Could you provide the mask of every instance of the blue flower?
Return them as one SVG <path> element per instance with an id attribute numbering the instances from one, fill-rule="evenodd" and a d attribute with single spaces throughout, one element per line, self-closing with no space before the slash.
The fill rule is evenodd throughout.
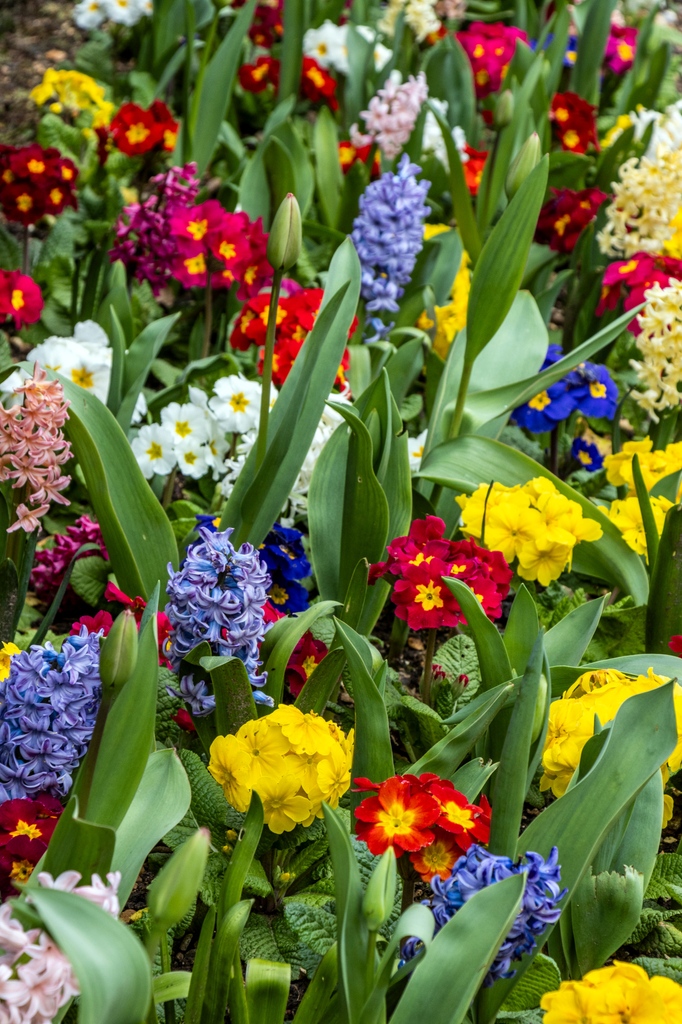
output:
<path id="1" fill-rule="evenodd" d="M 569 373 L 565 379 L 569 392 L 573 398 L 577 409 L 586 416 L 599 417 L 612 419 L 616 411 L 618 400 L 618 388 L 611 378 L 608 370 L 604 365 L 585 362 Z"/>
<path id="2" fill-rule="evenodd" d="M 420 167 L 411 163 L 408 156 L 404 154 L 395 173 L 386 172 L 377 181 L 370 183 L 360 199 L 360 213 L 355 219 L 351 236 L 361 262 L 361 293 L 369 313 L 398 312 L 398 302 L 411 278 L 417 256 L 423 245 L 423 222 L 429 211 L 424 201 L 430 185 L 428 181 L 417 181 L 416 175 L 420 172 Z M 374 338 L 385 337 L 393 325 L 385 323 L 380 315 L 368 318 L 368 324 L 375 332 Z"/>
<path id="3" fill-rule="evenodd" d="M 596 445 L 586 441 L 579 437 L 574 439 L 572 444 L 571 453 L 574 459 L 580 463 L 581 467 L 591 472 L 595 472 L 603 467 L 603 458 L 599 450 Z"/>
<path id="4" fill-rule="evenodd" d="M 553 848 L 547 861 L 537 853 L 529 852 L 515 864 L 510 858 L 493 854 L 475 843 L 454 865 L 449 878 L 443 880 L 436 875 L 431 882 L 433 896 L 422 903 L 431 909 L 436 920 L 436 932 L 440 930 L 472 896 L 488 886 L 516 874 L 525 873 L 527 877 L 521 909 L 493 962 L 484 982 L 487 987 L 499 979 L 512 977 L 515 972 L 511 967 L 512 962 L 533 951 L 537 945 L 537 937 L 558 920 L 562 910 L 556 905 L 568 891 L 560 889 L 560 870 L 557 847 Z M 421 950 L 421 943 L 415 939 L 409 939 L 402 948 L 402 961 L 410 960 Z"/>
<path id="5" fill-rule="evenodd" d="M 268 593 L 269 599 L 278 611 L 289 614 L 305 611 L 309 607 L 308 592 L 300 583 L 273 575 L 272 585 Z"/>
<path id="6" fill-rule="evenodd" d="M 302 542 L 303 534 L 298 530 L 275 523 L 260 547 L 261 556 L 264 560 L 270 573 L 274 578 L 276 573 L 286 580 L 299 580 L 311 575 L 311 566 L 306 556 Z"/>
<path id="7" fill-rule="evenodd" d="M 534 433 L 542 433 L 554 429 L 558 423 L 568 418 L 576 407 L 571 395 L 567 392 L 565 383 L 560 381 L 532 398 L 529 402 L 519 407 L 514 411 L 513 416 L 516 423 Z"/>
<path id="8" fill-rule="evenodd" d="M 178 669 L 182 660 L 196 645 L 205 640 L 209 643 L 214 655 L 239 657 L 244 663 L 253 687 L 263 687 L 266 676 L 257 672 L 260 666 L 258 645 L 267 629 L 264 619 L 264 608 L 271 579 L 252 544 L 244 543 L 237 552 L 229 540 L 232 529 L 213 533 L 210 528 L 203 526 L 199 529 L 200 540 L 189 546 L 184 564 L 176 573 L 169 564 L 168 603 L 166 609 L 171 625 L 169 659 L 174 669 Z M 269 699 L 261 694 L 261 703 Z"/>
<path id="9" fill-rule="evenodd" d="M 86 752 L 93 731 L 101 694 L 99 671 L 100 641 L 103 632 L 90 633 L 84 625 L 77 636 L 68 636 L 58 654 L 49 642 L 43 647 L 36 645 L 11 657 L 9 676 L 0 682 L 0 803 L 7 799 L 33 797 L 43 792 L 58 797 L 66 795 L 71 787 L 73 773 Z"/>
<path id="10" fill-rule="evenodd" d="M 569 373 L 565 377 L 534 397 L 528 402 L 514 410 L 513 418 L 516 423 L 534 433 L 542 433 L 554 429 L 558 423 L 566 419 L 576 410 L 587 416 L 614 418 L 618 400 L 618 390 L 606 367 L 602 365 L 585 362 Z M 563 357 L 559 345 L 550 345 L 542 366 L 541 371 L 552 365 Z"/>

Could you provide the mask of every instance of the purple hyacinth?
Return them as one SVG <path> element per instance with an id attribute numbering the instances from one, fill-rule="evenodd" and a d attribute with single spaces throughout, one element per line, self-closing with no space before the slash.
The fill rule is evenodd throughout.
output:
<path id="1" fill-rule="evenodd" d="M 266 676 L 257 672 L 260 666 L 258 646 L 267 629 L 264 619 L 264 608 L 271 581 L 265 564 L 251 544 L 244 543 L 237 552 L 229 539 L 233 531 L 214 532 L 202 526 L 199 530 L 200 540 L 189 547 L 182 567 L 176 573 L 169 564 L 170 577 L 167 590 L 170 600 L 166 608 L 172 627 L 169 661 L 176 671 L 182 660 L 197 644 L 206 640 L 216 656 L 235 656 L 244 662 L 252 687 L 259 688 L 265 684 Z M 187 700 L 194 710 L 195 704 L 200 714 L 208 714 L 215 706 L 213 697 L 189 676 L 181 681 L 180 691 L 170 691 Z M 271 698 L 257 692 L 253 696 L 257 702 L 271 704 Z"/>
<path id="2" fill-rule="evenodd" d="M 423 222 L 429 211 L 424 201 L 430 185 L 428 181 L 417 181 L 416 175 L 422 170 L 403 154 L 396 173 L 386 172 L 377 181 L 370 183 L 360 200 L 360 212 L 354 222 L 351 236 L 361 262 L 362 272 L 361 293 L 369 313 L 398 312 L 398 302 L 411 278 L 417 256 L 423 245 Z M 368 321 L 375 332 L 373 339 L 385 337 L 393 325 L 384 323 L 380 316 L 374 316 Z"/>
<path id="3" fill-rule="evenodd" d="M 512 977 L 515 973 L 510 963 L 535 950 L 538 936 L 559 919 L 562 910 L 556 905 L 568 891 L 560 888 L 560 869 L 557 846 L 553 848 L 547 861 L 538 853 L 528 852 L 516 864 L 508 857 L 493 854 L 475 843 L 453 866 L 450 877 L 444 880 L 436 875 L 431 882 L 434 895 L 422 903 L 431 909 L 436 920 L 437 933 L 472 896 L 488 886 L 516 874 L 523 873 L 527 875 L 521 910 L 497 954 L 483 984 L 489 986 L 499 979 Z M 421 943 L 415 939 L 409 939 L 402 948 L 403 961 L 409 960 L 421 950 Z"/>
<path id="4" fill-rule="evenodd" d="M 101 695 L 99 671 L 100 639 L 102 632 L 91 633 L 83 626 L 79 634 L 65 639 L 60 654 L 48 643 L 43 647 L 37 645 L 12 656 L 8 677 L 0 682 L 0 803 L 8 799 L 31 797 L 44 793 L 57 797 L 64 796 L 71 787 L 72 775 L 87 750 L 94 726 Z"/>
<path id="5" fill-rule="evenodd" d="M 194 204 L 201 184 L 196 176 L 196 164 L 191 163 L 181 167 L 174 167 L 163 173 L 150 178 L 155 191 L 142 203 L 134 203 L 125 207 L 116 227 L 116 242 L 109 254 L 111 261 L 121 260 L 129 271 L 140 281 L 148 281 L 155 296 L 171 278 L 171 266 L 178 253 L 177 237 L 169 230 L 170 219 L 173 214 Z"/>

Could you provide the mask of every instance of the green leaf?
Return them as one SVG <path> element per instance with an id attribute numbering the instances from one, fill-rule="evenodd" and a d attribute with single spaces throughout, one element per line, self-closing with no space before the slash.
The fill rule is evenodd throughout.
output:
<path id="1" fill-rule="evenodd" d="M 204 1000 L 207 986 L 214 927 L 216 918 L 216 907 L 209 907 L 202 924 L 191 975 L 190 985 L 185 1010 L 184 1024 L 200 1024 Z"/>
<path id="2" fill-rule="evenodd" d="M 200 175 L 208 167 L 216 147 L 221 126 L 229 106 L 243 45 L 253 17 L 256 0 L 249 0 L 238 12 L 230 28 L 206 68 L 197 105 L 196 121 L 192 143 L 192 157 L 196 161 Z M 192 102 L 196 102 L 193 95 Z"/>
<path id="3" fill-rule="evenodd" d="M 670 900 L 682 905 L 682 855 L 675 853 L 662 853 L 657 856 L 645 895 L 646 899 L 651 900 L 659 899 Z"/>
<path id="4" fill-rule="evenodd" d="M 465 362 L 471 365 L 501 326 L 521 285 L 525 265 L 545 193 L 548 171 L 548 159 L 544 158 L 523 183 L 491 233 L 476 264 L 472 278 L 467 314 L 467 339 Z"/>
<path id="5" fill-rule="evenodd" d="M 521 584 L 512 605 L 503 637 L 504 645 L 508 655 L 511 666 L 517 675 L 522 675 L 524 671 L 538 634 L 539 625 L 536 605 L 528 589 L 525 584 Z"/>
<path id="6" fill-rule="evenodd" d="M 31 898 L 47 929 L 72 966 L 80 987 L 78 1024 L 127 1024 L 145 1019 L 152 992 L 151 971 L 145 951 L 133 933 L 101 908 L 74 894 L 52 889 L 37 888 L 32 891 Z"/>
<path id="7" fill-rule="evenodd" d="M 450 680 L 458 680 L 460 676 L 465 675 L 469 678 L 465 693 L 468 701 L 461 700 L 461 704 L 467 703 L 479 690 L 481 679 L 477 651 L 473 640 L 464 634 L 460 634 L 450 638 L 435 651 L 434 658 L 434 664 L 440 666 Z"/>
<path id="8" fill-rule="evenodd" d="M 208 828 L 211 834 L 213 846 L 221 850 L 225 843 L 225 833 L 227 825 L 227 803 L 221 787 L 215 780 L 198 754 L 193 751 L 185 749 L 180 751 L 180 758 L 190 784 L 191 792 L 191 811 L 197 826 Z"/>
<path id="9" fill-rule="evenodd" d="M 637 965 L 642 967 L 650 977 L 657 976 L 661 976 L 669 978 L 678 984 L 682 984 L 682 959 L 678 958 L 674 958 L 658 959 L 646 957 L 637 957 L 632 962 Z"/>
<path id="10" fill-rule="evenodd" d="M 282 625 L 271 640 L 270 634 L 274 632 L 274 627 L 269 631 L 261 648 L 261 657 L 268 677 L 264 692 L 273 698 L 275 706 L 282 702 L 286 668 L 297 643 L 318 619 L 331 615 L 338 603 L 334 601 L 319 601 L 304 612 L 286 618 L 275 625 Z"/>
<path id="11" fill-rule="evenodd" d="M 311 982 L 307 987 L 295 1015 L 293 1024 L 315 1024 L 327 1018 L 328 1008 L 338 982 L 338 948 L 335 942 L 330 948 L 323 958 L 315 973 Z"/>
<path id="12" fill-rule="evenodd" d="M 176 999 L 185 999 L 188 994 L 192 975 L 192 971 L 174 971 L 157 976 L 153 980 L 153 995 L 154 1003 L 172 1002 Z"/>
<path id="13" fill-rule="evenodd" d="M 586 5 L 586 18 L 580 35 L 577 58 L 571 74 L 570 89 L 591 103 L 597 103 L 599 98 L 601 70 L 605 50 L 611 27 L 611 15 L 616 5 L 616 0 L 590 0 Z"/>
<path id="14" fill-rule="evenodd" d="M 343 601 L 353 572 L 359 560 L 364 558 L 370 563 L 378 562 L 382 557 L 388 537 L 389 508 L 386 496 L 375 474 L 373 463 L 373 444 L 369 431 L 356 412 L 332 403 L 332 407 L 342 416 L 350 430 L 339 427 L 322 452 L 316 463 L 309 490 L 308 513 L 314 571 L 320 592 L 324 598 Z"/>
<path id="15" fill-rule="evenodd" d="M 646 616 L 646 650 L 665 654 L 669 651 L 668 642 L 672 636 L 682 633 L 682 547 L 680 543 L 682 536 L 682 505 L 677 504 L 668 510 L 658 548 L 658 554 L 651 573 L 651 587 Z"/>
<path id="16" fill-rule="evenodd" d="M 352 769 L 352 778 L 366 777 L 376 782 L 381 782 L 393 775 L 393 760 L 388 719 L 385 704 L 374 680 L 367 669 L 360 653 L 359 644 L 362 640 L 355 631 L 345 624 L 336 620 L 338 636 L 344 648 L 351 674 L 355 707 L 355 742 Z M 362 798 L 361 794 L 351 794 L 351 808 L 356 807 Z"/>
<path id="17" fill-rule="evenodd" d="M 577 885 L 570 904 L 570 917 L 578 965 L 583 975 L 602 966 L 611 955 L 628 939 L 639 919 L 643 896 L 643 875 L 627 865 L 624 872 L 602 872 L 595 875 L 589 870 Z"/>
<path id="18" fill-rule="evenodd" d="M 93 607 L 97 607 L 102 599 L 106 585 L 108 581 L 109 563 L 99 556 L 89 556 L 86 558 L 82 558 L 75 562 L 71 574 L 70 583 L 75 593 Z"/>
<path id="19" fill-rule="evenodd" d="M 202 1019 L 202 1024 L 223 1024 L 226 1013 L 230 975 L 239 947 L 239 939 L 248 919 L 253 901 L 247 900 L 232 905 L 219 924 L 211 953 Z"/>
<path id="20" fill-rule="evenodd" d="M 501 1008 L 502 1012 L 529 1010 L 539 1006 L 542 995 L 558 989 L 562 979 L 558 966 L 552 958 L 541 953 L 536 958 L 517 986 L 513 990 Z"/>
<path id="21" fill-rule="evenodd" d="M 470 803 L 474 803 L 482 790 L 488 779 L 493 775 L 497 768 L 497 764 L 490 762 L 485 763 L 481 758 L 474 758 L 459 768 L 451 778 L 452 783 L 458 791 L 464 794 Z"/>
<path id="22" fill-rule="evenodd" d="M 604 533 L 599 541 L 580 544 L 575 548 L 573 564 L 574 569 L 619 585 L 625 592 L 631 594 L 636 604 L 645 603 L 648 593 L 648 582 L 646 572 L 638 555 L 628 547 L 617 527 L 591 502 L 531 459 L 501 443 L 487 438 L 471 436 L 462 436 L 438 446 L 426 455 L 418 475 L 459 492 L 470 493 L 482 483 L 494 480 L 508 486 L 524 483 L 538 476 L 551 480 L 559 492 L 580 505 L 584 516 L 598 522 Z"/>
<path id="23" fill-rule="evenodd" d="M 343 177 L 338 156 L 338 137 L 336 125 L 332 114 L 327 106 L 323 106 L 318 113 L 314 124 L 313 141 L 316 169 L 315 175 L 318 200 L 324 223 L 331 227 L 336 227 L 341 193 L 343 186 Z"/>
<path id="24" fill-rule="evenodd" d="M 604 659 L 617 654 L 621 656 L 630 654 L 637 655 L 645 651 L 645 618 L 646 610 L 643 606 L 633 607 L 616 607 L 606 606 L 585 654 L 586 659 L 591 662 Z"/>
<path id="25" fill-rule="evenodd" d="M 94 872 L 104 877 L 111 867 L 116 837 L 113 829 L 78 817 L 78 800 L 72 797 L 59 819 L 42 864 L 42 869 L 56 877 L 64 871 L 69 870 L 79 871 L 84 879 L 88 880 Z"/>
<path id="26" fill-rule="evenodd" d="M 330 266 L 323 302 L 315 322 L 280 392 L 269 419 L 268 448 L 263 464 L 256 473 L 256 448 L 247 459 L 223 512 L 221 527 L 235 526 L 234 543 L 238 545 L 247 539 L 256 545 L 262 542 L 288 497 L 309 449 L 337 373 L 358 299 L 360 272 L 359 260 L 351 241 L 347 240 L 337 249 Z"/>
<path id="27" fill-rule="evenodd" d="M 579 665 L 582 658 L 599 624 L 607 598 L 607 595 L 601 599 L 590 601 L 574 609 L 549 630 L 544 639 L 545 650 L 550 666 L 572 664 Z"/>
<path id="28" fill-rule="evenodd" d="M 261 836 L 263 827 L 263 807 L 257 793 L 253 790 L 248 811 L 239 837 L 234 847 L 223 881 L 218 910 L 218 926 L 223 921 L 228 913 L 237 906 Z"/>
<path id="29" fill-rule="evenodd" d="M 147 325 L 133 342 L 127 352 L 123 366 L 122 395 L 116 418 L 122 429 L 128 432 L 136 404 L 151 369 L 152 364 L 166 341 L 171 330 L 181 314 L 177 313 L 154 321 Z"/>
<path id="30" fill-rule="evenodd" d="M 246 998 L 249 1024 L 283 1024 L 288 999 L 290 982 L 290 965 L 259 959 L 248 960 L 246 971 Z"/>
<path id="31" fill-rule="evenodd" d="M 148 600 L 158 582 L 165 588 L 168 572 L 168 563 L 177 566 L 177 545 L 168 519 L 143 476 L 125 435 L 109 410 L 94 396 L 65 378 L 47 371 L 50 377 L 60 380 L 70 405 L 65 431 L 84 475 L 87 491 L 102 532 L 113 570 L 121 589 L 131 597 L 140 596 Z"/>
<path id="32" fill-rule="evenodd" d="M 513 692 L 513 684 L 509 683 L 484 694 L 477 701 L 478 706 L 443 738 L 412 766 L 411 771 L 418 775 L 424 772 L 433 772 L 443 778 L 452 779 L 458 767 L 480 737 L 484 734 L 491 722 Z"/>
<path id="33" fill-rule="evenodd" d="M 417 965 L 391 1019 L 391 1024 L 412 1024 L 421 1018 L 433 1024 L 462 1024 L 472 1000 L 519 911 L 526 879 L 521 873 L 493 884 L 476 893 L 438 933 L 423 959 Z M 452 964 L 457 964 L 457 971 L 452 971 Z"/>
<path id="34" fill-rule="evenodd" d="M 314 711 L 320 715 L 324 713 L 327 703 L 332 697 L 346 663 L 346 656 L 344 650 L 340 648 L 329 652 L 312 672 L 295 702 L 296 707 L 304 713 Z"/>
<path id="35" fill-rule="evenodd" d="M 467 252 L 475 265 L 481 254 L 482 242 L 474 214 L 471 196 L 466 181 L 460 155 L 452 136 L 452 130 L 440 112 L 433 104 L 429 103 L 430 110 L 435 118 L 442 133 L 448 160 L 451 193 L 458 229 Z"/>
<path id="36" fill-rule="evenodd" d="M 283 31 L 282 50 L 278 96 L 281 101 L 291 95 L 298 97 L 300 85 L 303 48 L 303 36 L 307 26 L 307 13 L 305 0 L 290 0 L 283 12 Z"/>
<path id="37" fill-rule="evenodd" d="M 238 657 L 201 657 L 199 664 L 210 676 L 216 700 L 215 723 L 218 735 L 235 734 L 243 724 L 256 718 L 257 713 L 251 685 L 244 663 Z"/>
<path id="38" fill-rule="evenodd" d="M 19 246 L 15 239 L 4 226 L 0 226 L 0 267 L 6 271 L 17 270 L 21 268 L 21 251 Z"/>
<path id="39" fill-rule="evenodd" d="M 632 461 L 633 480 L 641 514 L 643 527 L 646 539 L 647 555 L 648 564 L 652 567 L 655 563 L 659 542 L 659 534 L 647 488 L 642 475 L 639 460 L 639 454 L 634 454 Z"/>
<path id="40" fill-rule="evenodd" d="M 150 754 L 141 782 L 125 815 L 116 831 L 116 842 L 113 854 L 112 869 L 120 871 L 122 875 L 119 891 L 121 905 L 125 904 L 147 856 L 152 848 L 185 816 L 190 804 L 191 791 L 187 776 L 174 750 L 162 749 Z"/>
<path id="41" fill-rule="evenodd" d="M 466 618 L 467 624 L 472 633 L 478 656 L 483 689 L 487 690 L 512 678 L 512 670 L 506 648 L 498 630 L 486 615 L 480 603 L 471 589 L 460 581 L 449 577 L 442 578 L 455 597 Z"/>

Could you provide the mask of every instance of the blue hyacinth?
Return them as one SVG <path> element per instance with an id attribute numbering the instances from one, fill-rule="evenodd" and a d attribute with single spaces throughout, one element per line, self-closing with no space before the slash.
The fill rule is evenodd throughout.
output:
<path id="1" fill-rule="evenodd" d="M 8 677 L 0 682 L 0 803 L 7 799 L 33 797 L 45 792 L 56 797 L 64 796 L 71 787 L 73 773 L 86 752 L 93 730 L 101 695 L 99 671 L 100 639 L 102 632 L 90 633 L 83 626 L 79 635 L 67 637 L 59 654 L 50 643 L 13 655 Z"/>
<path id="2" fill-rule="evenodd" d="M 584 362 L 570 372 L 562 379 L 537 395 L 514 411 L 513 416 L 516 423 L 534 433 L 542 433 L 554 429 L 558 423 L 568 418 L 576 410 L 587 416 L 612 419 L 615 414 L 618 400 L 618 390 L 605 365 Z M 550 344 L 541 371 L 557 362 L 563 355 L 560 346 Z"/>
<path id="3" fill-rule="evenodd" d="M 516 874 L 525 873 L 527 877 L 521 909 L 493 962 L 484 982 L 486 986 L 492 985 L 496 980 L 513 976 L 512 962 L 533 951 L 537 944 L 537 937 L 558 920 L 562 910 L 556 905 L 568 891 L 560 888 L 560 867 L 558 863 L 558 850 L 554 846 L 547 861 L 539 854 L 529 851 L 517 864 L 507 857 L 493 854 L 475 843 L 454 865 L 449 878 L 443 880 L 436 875 L 431 882 L 434 895 L 423 903 L 433 911 L 438 932 L 472 896 L 488 886 Z M 421 943 L 415 939 L 409 939 L 402 948 L 403 961 L 409 960 L 421 950 Z"/>
<path id="4" fill-rule="evenodd" d="M 377 181 L 370 183 L 360 199 L 360 213 L 355 219 L 351 236 L 361 262 L 362 274 L 361 293 L 369 313 L 398 312 L 398 302 L 411 278 L 417 256 L 423 245 L 423 222 L 429 211 L 424 201 L 430 185 L 428 181 L 417 181 L 416 175 L 422 170 L 404 154 L 395 173 L 386 172 Z M 384 337 L 392 327 L 376 315 L 368 320 L 375 333 L 373 340 Z"/>
<path id="5" fill-rule="evenodd" d="M 244 662 L 252 687 L 259 688 L 265 684 L 266 676 L 258 672 L 260 666 L 258 645 L 265 633 L 264 609 L 271 580 L 265 565 L 252 545 L 245 542 L 237 552 L 230 541 L 231 529 L 219 532 L 206 527 L 199 527 L 200 540 L 189 546 L 183 565 L 176 573 L 169 564 L 168 602 L 166 609 L 172 628 L 169 659 L 173 668 L 177 671 L 183 658 L 201 641 L 208 641 L 215 656 L 235 656 Z M 206 685 L 189 677 L 182 678 L 180 691 L 171 691 L 187 700 L 196 714 L 208 714 L 215 706 L 213 696 L 207 693 Z M 255 692 L 254 699 L 261 703 L 272 703 L 268 696 Z"/>

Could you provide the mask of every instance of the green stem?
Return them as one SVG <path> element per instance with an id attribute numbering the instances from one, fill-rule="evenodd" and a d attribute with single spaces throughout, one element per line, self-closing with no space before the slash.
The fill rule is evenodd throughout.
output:
<path id="1" fill-rule="evenodd" d="M 283 274 L 283 270 L 275 270 L 270 298 L 262 378 L 262 389 L 256 459 L 256 470 L 258 470 L 263 462 L 267 449 L 267 440 L 274 347 L 276 332 L 278 302 Z"/>
<path id="2" fill-rule="evenodd" d="M 108 716 L 113 703 L 113 696 L 103 694 L 86 758 L 83 764 L 80 784 L 78 792 L 79 808 L 78 814 L 81 819 L 85 818 L 95 772 L 97 760 Z"/>
<path id="3" fill-rule="evenodd" d="M 202 358 L 206 358 L 210 353 L 210 349 L 212 328 L 213 310 L 212 296 L 211 273 L 210 268 L 207 271 L 207 278 L 205 292 L 205 308 L 204 331 L 202 350 Z"/>
<path id="4" fill-rule="evenodd" d="M 432 671 L 433 657 L 435 649 L 437 629 L 431 627 L 428 631 L 425 656 L 424 669 L 421 684 L 422 701 L 429 706 L 431 705 L 431 693 Z"/>
<path id="5" fill-rule="evenodd" d="M 473 361 L 464 360 L 456 403 L 448 435 L 448 439 L 454 439 L 458 437 L 463 417 L 468 390 L 473 367 Z"/>
<path id="6" fill-rule="evenodd" d="M 166 930 L 162 935 L 160 952 L 161 954 L 161 969 L 163 974 L 170 973 L 171 969 L 171 960 L 168 933 Z M 164 1003 L 165 1024 L 176 1024 L 175 1004 L 174 1000 L 169 1000 Z"/>
<path id="7" fill-rule="evenodd" d="M 370 931 L 368 937 L 367 957 L 366 966 L 366 992 L 369 993 L 373 990 L 376 965 L 376 954 L 377 932 Z"/>
<path id="8" fill-rule="evenodd" d="M 162 507 L 166 510 L 172 499 L 175 482 L 177 474 L 177 466 L 175 466 L 168 475 L 164 488 L 161 501 Z"/>

